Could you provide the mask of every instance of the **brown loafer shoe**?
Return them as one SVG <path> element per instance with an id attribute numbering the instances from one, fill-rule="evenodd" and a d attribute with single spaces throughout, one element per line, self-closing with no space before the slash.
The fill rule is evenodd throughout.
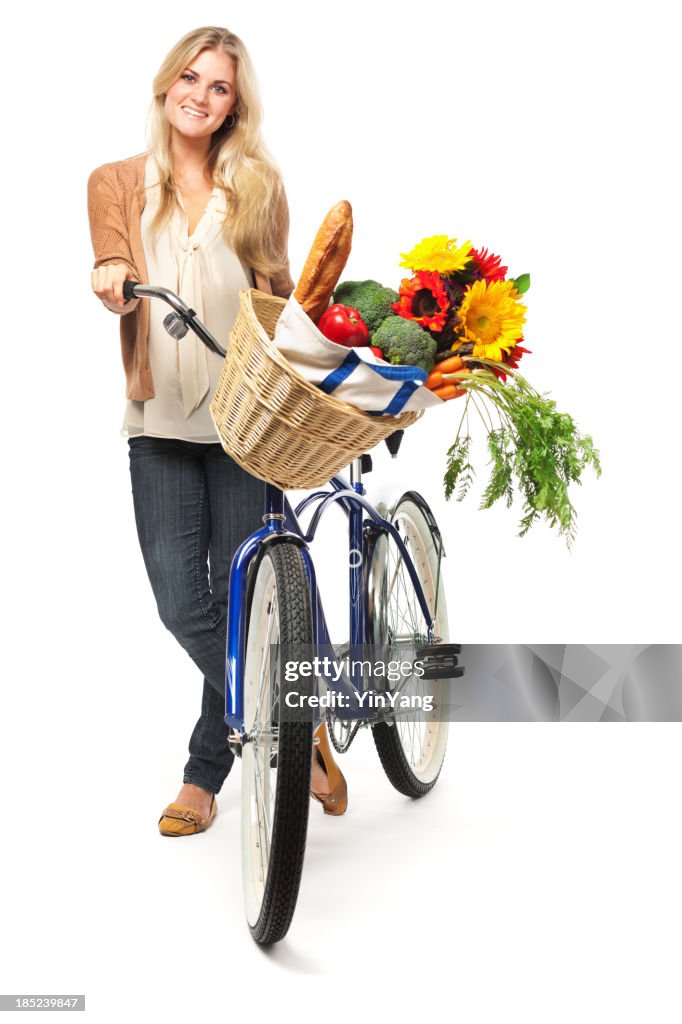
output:
<path id="1" fill-rule="evenodd" d="M 165 808 L 159 821 L 159 830 L 162 835 L 173 836 L 191 835 L 204 830 L 209 827 L 217 811 L 217 805 L 215 801 L 215 795 L 212 795 L 211 807 L 208 817 L 203 820 L 198 812 L 186 806 L 173 802 Z"/>
<path id="2" fill-rule="evenodd" d="M 315 732 L 315 739 L 320 741 L 313 747 L 316 757 L 323 768 L 329 780 L 330 793 L 318 793 L 311 788 L 310 796 L 322 804 L 325 814 L 337 816 L 346 812 L 348 802 L 346 781 L 340 769 L 334 760 L 329 742 L 326 723 L 322 722 Z"/>

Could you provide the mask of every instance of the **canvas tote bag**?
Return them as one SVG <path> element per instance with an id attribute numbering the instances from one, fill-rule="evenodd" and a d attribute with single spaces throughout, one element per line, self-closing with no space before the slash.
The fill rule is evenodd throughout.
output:
<path id="1" fill-rule="evenodd" d="M 376 357 L 367 346 L 348 348 L 331 341 L 322 334 L 292 294 L 283 310 L 275 328 L 274 343 L 298 373 L 325 392 L 371 414 L 378 415 L 394 415 L 444 403 L 423 385 L 428 375 L 425 370 L 412 366 L 393 366 Z"/>

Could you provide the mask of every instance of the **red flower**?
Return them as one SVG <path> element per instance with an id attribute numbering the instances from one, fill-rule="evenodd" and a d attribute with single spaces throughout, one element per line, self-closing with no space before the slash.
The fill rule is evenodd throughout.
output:
<path id="1" fill-rule="evenodd" d="M 402 317 L 415 321 L 425 328 L 435 332 L 441 331 L 447 319 L 450 306 L 450 300 L 440 275 L 435 271 L 417 271 L 412 278 L 402 280 L 399 291 L 400 299 L 392 305 L 393 310 Z"/>
<path id="2" fill-rule="evenodd" d="M 469 250 L 469 254 L 483 278 L 487 281 L 501 281 L 505 279 L 508 268 L 500 266 L 501 261 L 501 257 L 488 253 L 487 247 L 479 250 L 473 248 Z"/>
<path id="3" fill-rule="evenodd" d="M 522 358 L 523 354 L 532 354 L 530 350 L 517 343 L 509 352 L 505 354 L 504 362 L 512 368 L 518 368 L 518 361 Z M 524 340 L 522 338 L 518 340 Z"/>
<path id="4" fill-rule="evenodd" d="M 504 354 L 503 359 L 503 363 L 514 369 L 518 368 L 518 363 L 524 354 L 531 354 L 531 351 L 517 343 L 514 347 Z M 490 367 L 497 377 L 506 382 L 507 375 L 500 369 Z M 519 341 L 523 340 L 522 336 Z"/>

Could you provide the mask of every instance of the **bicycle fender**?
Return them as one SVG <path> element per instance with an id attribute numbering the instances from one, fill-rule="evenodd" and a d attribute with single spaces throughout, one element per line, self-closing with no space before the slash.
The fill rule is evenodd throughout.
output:
<path id="1" fill-rule="evenodd" d="M 302 536 L 294 532 L 285 530 L 277 530 L 263 537 L 260 542 L 257 549 L 250 560 L 248 571 L 250 579 L 254 579 L 261 560 L 267 547 L 273 544 L 285 542 L 292 542 L 302 548 L 307 549 L 308 545 Z M 248 588 L 250 594 L 250 583 Z"/>
<path id="2" fill-rule="evenodd" d="M 263 547 L 270 544 L 288 541 L 292 541 L 301 547 L 307 548 L 309 546 L 301 535 L 291 531 L 283 530 L 278 530 L 262 538 L 260 546 Z"/>
<path id="3" fill-rule="evenodd" d="M 430 527 L 439 538 L 443 556 L 446 556 L 443 543 L 442 535 L 435 516 L 425 498 L 417 491 L 410 490 L 403 493 L 400 499 L 409 498 L 417 505 L 424 515 Z"/>
<path id="4" fill-rule="evenodd" d="M 394 481 L 387 481 L 372 488 L 371 500 L 378 512 L 385 518 L 389 518 L 401 500 L 408 498 L 414 502 L 422 512 L 428 523 L 439 539 L 444 557 L 446 553 L 444 548 L 442 535 L 435 517 L 427 501 L 418 491 L 412 490 L 404 491 L 401 485 Z"/>

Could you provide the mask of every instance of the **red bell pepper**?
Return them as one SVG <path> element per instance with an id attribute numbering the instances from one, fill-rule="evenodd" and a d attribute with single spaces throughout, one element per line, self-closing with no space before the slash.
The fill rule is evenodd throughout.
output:
<path id="1" fill-rule="evenodd" d="M 352 307 L 342 305 L 337 303 L 331 306 L 324 312 L 317 325 L 322 334 L 330 340 L 345 347 L 364 346 L 369 345 L 369 334 L 368 329 L 357 310 Z"/>

